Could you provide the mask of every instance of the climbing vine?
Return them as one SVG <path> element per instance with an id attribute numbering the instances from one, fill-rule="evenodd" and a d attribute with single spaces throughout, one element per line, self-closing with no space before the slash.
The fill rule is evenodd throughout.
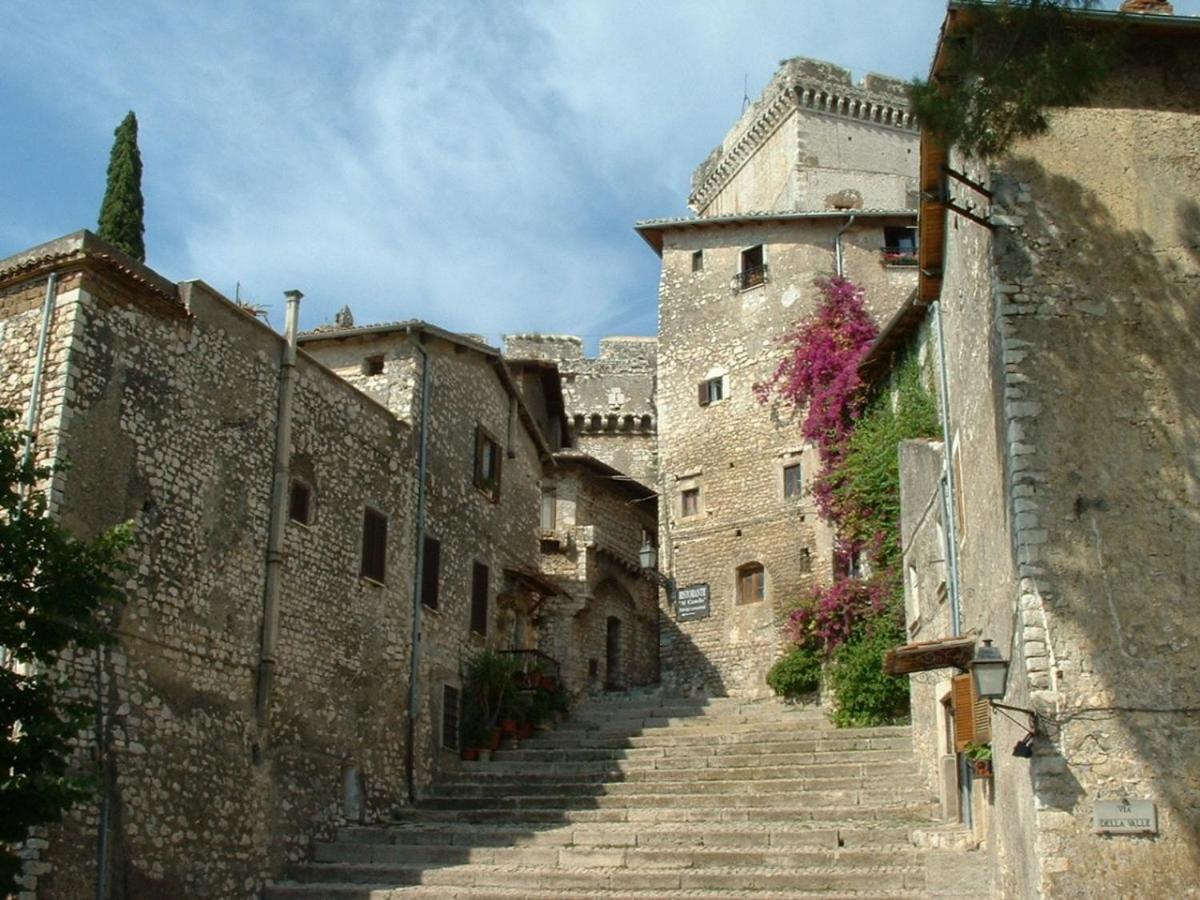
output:
<path id="1" fill-rule="evenodd" d="M 821 515 L 835 527 L 835 572 L 832 582 L 799 599 L 783 625 L 793 653 L 821 655 L 835 702 L 834 721 L 840 725 L 875 725 L 897 720 L 907 714 L 907 682 L 882 673 L 882 654 L 903 638 L 898 445 L 901 440 L 938 435 L 936 404 L 922 382 L 922 369 L 914 357 L 901 363 L 891 383 L 870 396 L 857 370 L 876 333 L 859 287 L 841 278 L 818 281 L 823 298 L 814 316 L 786 338 L 788 353 L 771 380 L 757 387 L 763 401 L 774 395 L 803 409 L 801 432 L 817 446 L 823 467 L 813 488 Z"/>

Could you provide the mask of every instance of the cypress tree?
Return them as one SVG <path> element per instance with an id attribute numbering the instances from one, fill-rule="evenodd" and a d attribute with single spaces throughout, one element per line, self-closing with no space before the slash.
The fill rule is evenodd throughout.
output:
<path id="1" fill-rule="evenodd" d="M 131 110 L 114 132 L 114 140 L 107 172 L 106 189 L 99 216 L 98 235 L 140 261 L 145 261 L 144 230 L 144 203 L 141 188 L 142 165 L 137 142 L 137 121 L 135 115 Z"/>

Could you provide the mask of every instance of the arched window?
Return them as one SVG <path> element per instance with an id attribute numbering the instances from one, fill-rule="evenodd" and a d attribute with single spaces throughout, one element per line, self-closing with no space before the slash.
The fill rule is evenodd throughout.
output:
<path id="1" fill-rule="evenodd" d="M 749 563 L 737 569 L 737 605 L 743 605 L 762 601 L 765 597 L 765 574 L 764 567 L 759 563 Z"/>

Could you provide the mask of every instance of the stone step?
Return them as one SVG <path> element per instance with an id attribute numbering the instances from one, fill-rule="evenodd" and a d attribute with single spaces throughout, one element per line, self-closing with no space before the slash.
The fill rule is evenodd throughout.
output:
<path id="1" fill-rule="evenodd" d="M 404 844 L 333 843 L 315 844 L 312 861 L 318 863 L 353 863 L 387 865 L 456 865 L 471 864 L 578 868 L 613 867 L 660 869 L 745 866 L 803 868 L 888 866 L 893 867 L 911 867 L 920 864 L 921 852 L 915 848 L 855 850 L 776 848 L 771 849 L 717 848 L 679 844 L 648 848 L 591 845 L 485 846 L 445 844 L 403 845 Z"/>
<path id="2" fill-rule="evenodd" d="M 709 900 L 732 900 L 728 891 L 683 890 L 666 893 L 660 890 L 603 890 L 591 888 L 573 889 L 566 895 L 561 888 L 547 891 L 517 888 L 409 885 L 405 886 L 324 883 L 308 884 L 284 883 L 264 887 L 263 900 L 395 900 L 399 897 L 438 900 L 562 900 L 568 896 L 577 900 Z M 831 892 L 826 890 L 806 891 L 793 888 L 783 893 L 775 890 L 738 890 L 736 900 L 779 900 L 784 897 L 800 898 L 811 897 L 823 900 L 927 900 L 929 895 L 924 890 Z"/>
<path id="3" fill-rule="evenodd" d="M 526 742 L 553 749 L 584 748 L 678 747 L 685 748 L 701 748 L 713 745 L 753 746 L 783 744 L 797 749 L 847 751 L 877 749 L 911 749 L 912 742 L 910 734 L 814 734 L 806 730 L 791 731 L 777 728 L 756 728 L 752 730 L 728 730 L 717 727 L 696 727 L 690 735 L 669 730 L 635 734 L 616 732 L 575 733 L 545 732 L 536 739 Z M 765 752 L 772 752 L 769 745 Z"/>
<path id="4" fill-rule="evenodd" d="M 358 826 L 342 828 L 337 835 L 337 844 L 403 845 L 408 846 L 432 845 L 471 847 L 569 846 L 642 848 L 685 847 L 716 849 L 824 848 L 828 849 L 903 848 L 910 846 L 910 827 L 865 823 L 852 826 L 824 826 L 820 823 L 777 822 L 772 824 L 666 823 L 649 828 L 635 824 L 545 826 L 519 824 L 478 826 L 452 820 L 443 823 L 427 822 L 381 826 Z"/>
<path id="5" fill-rule="evenodd" d="M 307 863 L 293 866 L 291 880 L 301 883 L 361 883 L 373 885 L 423 885 L 551 889 L 572 890 L 645 890 L 672 891 L 685 890 L 732 891 L 759 890 L 784 892 L 920 890 L 925 884 L 924 870 L 915 866 L 892 867 L 877 865 L 859 868 L 846 867 L 785 871 L 775 868 L 752 866 L 712 866 L 699 869 L 655 870 L 596 865 L 567 868 L 546 866 L 468 865 L 435 866 L 383 864 Z"/>
<path id="6" fill-rule="evenodd" d="M 583 796 L 607 795 L 612 796 L 643 792 L 661 793 L 686 791 L 698 794 L 798 790 L 802 791 L 886 789 L 897 785 L 895 776 L 874 773 L 837 777 L 806 777 L 798 767 L 789 767 L 786 774 L 777 772 L 767 773 L 754 769 L 689 769 L 689 781 L 678 781 L 679 772 L 667 770 L 653 770 L 635 775 L 652 775 L 657 777 L 596 776 L 592 777 L 533 775 L 523 778 L 518 774 L 502 778 L 466 778 L 443 781 L 433 787 L 428 796 L 461 797 L 527 794 L 532 795 L 565 793 Z"/>
<path id="7" fill-rule="evenodd" d="M 680 770 L 664 761 L 660 767 L 655 767 L 652 760 L 612 763 L 602 761 L 581 763 L 556 763 L 535 767 L 527 763 L 508 764 L 498 761 L 469 764 L 439 783 L 450 785 L 514 783 L 530 784 L 612 782 L 655 782 L 678 779 Z M 869 779 L 892 780 L 909 776 L 912 770 L 910 761 L 862 764 L 856 762 L 762 767 L 746 764 L 735 766 L 717 765 L 687 768 L 687 780 L 734 780 L 757 781 L 780 779 Z"/>
<path id="8" fill-rule="evenodd" d="M 711 744 L 698 747 L 661 747 L 578 749 L 570 750 L 528 745 L 512 750 L 502 750 L 493 755 L 492 763 L 534 763 L 619 761 L 636 760 L 668 760 L 676 766 L 704 767 L 717 764 L 724 765 L 763 766 L 850 762 L 859 763 L 879 762 L 884 763 L 907 761 L 913 758 L 911 750 L 885 749 L 869 749 L 850 751 L 796 751 L 793 744 L 757 745 L 751 753 L 743 746 L 723 744 Z"/>
<path id="9" fill-rule="evenodd" d="M 517 783 L 485 786 L 473 785 L 438 785 L 418 803 L 421 807 L 468 808 L 472 805 L 522 805 L 532 802 L 570 805 L 577 803 L 607 805 L 650 806 L 686 806 L 720 796 L 723 806 L 773 806 L 801 802 L 813 806 L 836 805 L 865 805 L 928 798 L 928 791 L 923 788 L 903 786 L 881 782 L 837 788 L 808 780 L 782 780 L 751 782 L 731 780 L 590 784 L 556 784 L 542 785 Z"/>
<path id="10" fill-rule="evenodd" d="M 783 821 L 806 822 L 821 822 L 834 827 L 846 824 L 869 821 L 891 821 L 925 825 L 934 823 L 939 804 L 920 802 L 865 806 L 798 806 L 793 799 L 788 806 L 709 806 L 689 805 L 674 807 L 652 805 L 643 807 L 611 806 L 583 809 L 566 806 L 531 805 L 518 808 L 421 807 L 398 810 L 395 816 L 400 821 L 514 822 L 531 824 L 601 822 L 605 823 L 626 822 L 630 823 Z"/>

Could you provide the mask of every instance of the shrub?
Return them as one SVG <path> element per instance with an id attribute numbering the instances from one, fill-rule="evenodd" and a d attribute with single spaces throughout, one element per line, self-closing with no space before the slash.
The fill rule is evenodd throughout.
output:
<path id="1" fill-rule="evenodd" d="M 902 630 L 894 621 L 878 620 L 870 630 L 862 629 L 834 652 L 826 672 L 837 704 L 832 720 L 838 727 L 855 727 L 885 725 L 907 721 L 909 706 L 909 686 L 907 677 L 886 675 L 883 670 L 883 659 L 885 652 L 903 641 Z"/>
<path id="2" fill-rule="evenodd" d="M 821 658 L 815 651 L 802 647 L 797 647 L 779 659 L 768 672 L 766 679 L 769 686 L 779 695 L 788 699 L 793 699 L 817 690 L 819 686 L 821 667 Z"/>

